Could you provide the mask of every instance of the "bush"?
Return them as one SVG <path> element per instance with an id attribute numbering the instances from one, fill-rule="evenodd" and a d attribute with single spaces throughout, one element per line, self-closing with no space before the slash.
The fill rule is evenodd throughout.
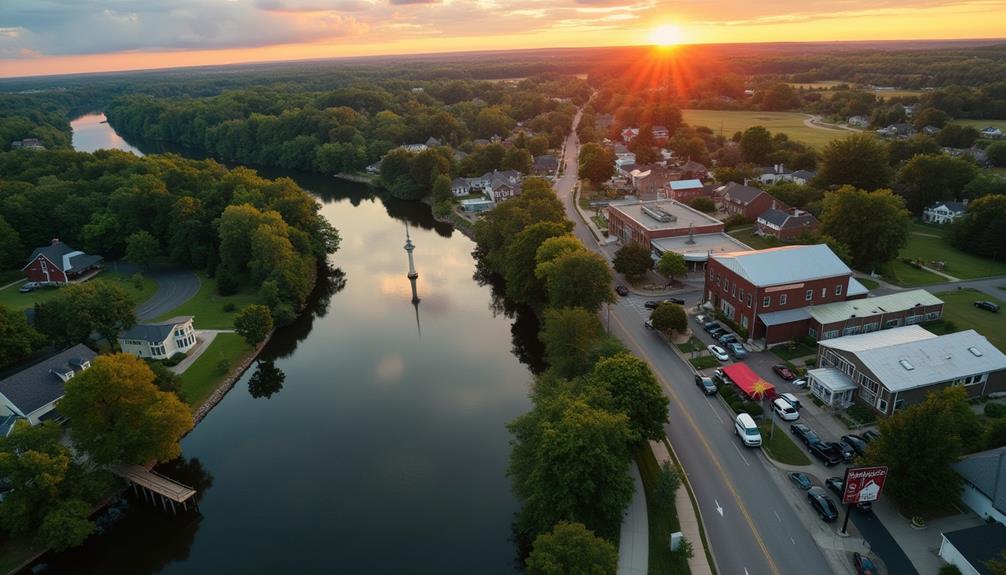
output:
<path id="1" fill-rule="evenodd" d="M 655 504 L 659 507 L 666 509 L 674 509 L 676 492 L 680 486 L 681 481 L 677 471 L 670 462 L 666 461 L 661 464 L 657 484 L 654 492 L 655 498 Z"/>
<path id="2" fill-rule="evenodd" d="M 762 406 L 758 403 L 750 401 L 744 401 L 742 405 L 742 411 L 743 411 L 754 417 L 762 416 L 764 414 L 764 410 Z"/>
<path id="3" fill-rule="evenodd" d="M 847 410 L 847 415 L 861 424 L 870 424 L 876 421 L 876 414 L 869 408 L 857 403 L 850 406 Z"/>
<path id="4" fill-rule="evenodd" d="M 724 221 L 725 230 L 729 231 L 736 228 L 746 226 L 752 224 L 748 220 L 739 214 L 736 214 L 731 216 Z"/>
<path id="5" fill-rule="evenodd" d="M 174 366 L 178 364 L 187 357 L 187 354 L 179 352 L 171 356 L 170 358 L 162 360 L 161 363 L 165 366 L 170 367 Z"/>
<path id="6" fill-rule="evenodd" d="M 143 275 L 138 272 L 131 275 L 131 280 L 134 288 L 139 291 L 143 289 Z"/>
<path id="7" fill-rule="evenodd" d="M 990 418 L 1001 418 L 1006 416 L 1006 406 L 997 403 L 993 403 L 989 402 L 984 407 L 984 415 Z"/>
<path id="8" fill-rule="evenodd" d="M 711 198 L 705 197 L 698 197 L 693 199 L 689 205 L 694 209 L 706 213 L 712 213 L 716 211 L 716 207 L 715 203 Z"/>
<path id="9" fill-rule="evenodd" d="M 272 313 L 275 325 L 280 326 L 285 326 L 291 324 L 296 318 L 296 313 L 290 304 L 282 303 L 276 306 L 272 309 Z"/>
<path id="10" fill-rule="evenodd" d="M 233 302 L 229 302 L 223 306 L 223 311 L 226 312 L 233 312 L 237 310 L 236 306 Z"/>
<path id="11" fill-rule="evenodd" d="M 959 568 L 954 565 L 950 564 L 946 564 L 941 567 L 938 572 L 938 575 L 961 575 Z"/>
<path id="12" fill-rule="evenodd" d="M 240 288 L 239 278 L 234 274 L 225 268 L 219 268 L 216 276 L 217 284 L 217 290 L 219 295 L 226 296 L 236 294 Z"/>

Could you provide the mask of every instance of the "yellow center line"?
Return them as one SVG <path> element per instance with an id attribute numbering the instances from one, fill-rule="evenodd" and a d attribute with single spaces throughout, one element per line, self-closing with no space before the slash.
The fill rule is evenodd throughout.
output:
<path id="1" fill-rule="evenodd" d="M 781 575 L 747 509 L 725 471 L 721 463 L 690 413 L 678 397 L 673 388 L 658 370 L 653 370 L 655 375 L 661 382 L 670 394 L 672 399 L 678 404 L 686 418 L 705 448 L 735 500 L 767 562 L 774 575 Z M 647 355 L 644 349 L 616 315 L 614 320 L 624 334 L 643 355 Z"/>

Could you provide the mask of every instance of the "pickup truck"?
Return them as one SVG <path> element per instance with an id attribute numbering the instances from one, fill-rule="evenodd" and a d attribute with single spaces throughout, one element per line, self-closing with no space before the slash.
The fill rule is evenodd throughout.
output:
<path id="1" fill-rule="evenodd" d="M 820 460 L 825 466 L 829 467 L 843 462 L 843 455 L 840 449 L 833 444 L 818 440 L 810 443 L 808 449 L 812 455 Z"/>

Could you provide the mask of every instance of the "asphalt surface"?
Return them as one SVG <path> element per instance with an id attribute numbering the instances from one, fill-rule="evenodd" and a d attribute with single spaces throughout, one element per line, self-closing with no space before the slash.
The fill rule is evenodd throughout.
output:
<path id="1" fill-rule="evenodd" d="M 191 271 L 169 266 L 157 266 L 143 273 L 157 283 L 157 290 L 151 298 L 137 306 L 136 314 L 138 319 L 143 321 L 150 320 L 167 313 L 183 304 L 194 296 L 198 291 L 201 283 L 197 275 Z M 137 267 L 125 262 L 114 262 L 114 267 L 117 272 L 130 274 L 139 271 Z"/>
<path id="2" fill-rule="evenodd" d="M 887 567 L 888 573 L 900 575 L 918 575 L 918 572 L 912 563 L 878 518 L 873 513 L 860 513 L 853 510 L 850 520 L 870 544 L 871 550 L 879 556 Z"/>
<path id="3" fill-rule="evenodd" d="M 694 490 L 708 540 L 718 571 L 723 575 L 790 574 L 797 575 L 828 573 L 832 571 L 809 531 L 779 487 L 778 478 L 770 474 L 782 474 L 772 467 L 760 450 L 743 448 L 733 433 L 732 419 L 716 398 L 710 399 L 695 388 L 692 367 L 685 362 L 657 335 L 642 325 L 648 312 L 642 310 L 640 298 L 623 298 L 611 305 L 605 323 L 636 354 L 650 364 L 670 399 L 669 418 L 666 432 Z M 577 179 L 577 139 L 574 131 L 568 138 L 563 159 L 566 163 L 564 174 L 555 184 L 556 191 L 575 226 L 574 233 L 590 248 L 600 251 L 597 241 L 578 216 L 573 205 L 572 191 Z M 701 294 L 697 292 L 691 297 L 696 301 Z"/>

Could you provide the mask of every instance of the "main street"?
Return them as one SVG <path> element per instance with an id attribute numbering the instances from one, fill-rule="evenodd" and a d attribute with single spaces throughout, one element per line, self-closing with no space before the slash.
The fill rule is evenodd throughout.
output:
<path id="1" fill-rule="evenodd" d="M 692 369 L 659 336 L 644 328 L 641 314 L 625 298 L 610 307 L 610 329 L 638 356 L 648 361 L 670 399 L 669 418 L 666 432 L 695 493 L 707 538 L 719 572 L 726 575 L 789 574 L 829 573 L 831 567 L 797 514 L 788 497 L 784 497 L 776 477 L 769 474 L 778 474 L 760 451 L 743 448 L 733 433 L 732 422 L 716 398 L 710 399 L 695 388 Z M 567 139 L 563 156 L 564 172 L 554 187 L 575 227 L 573 232 L 587 246 L 603 253 L 595 238 L 576 212 L 572 190 L 577 182 L 578 139 L 575 130 L 580 114 L 574 119 L 574 129 Z"/>

